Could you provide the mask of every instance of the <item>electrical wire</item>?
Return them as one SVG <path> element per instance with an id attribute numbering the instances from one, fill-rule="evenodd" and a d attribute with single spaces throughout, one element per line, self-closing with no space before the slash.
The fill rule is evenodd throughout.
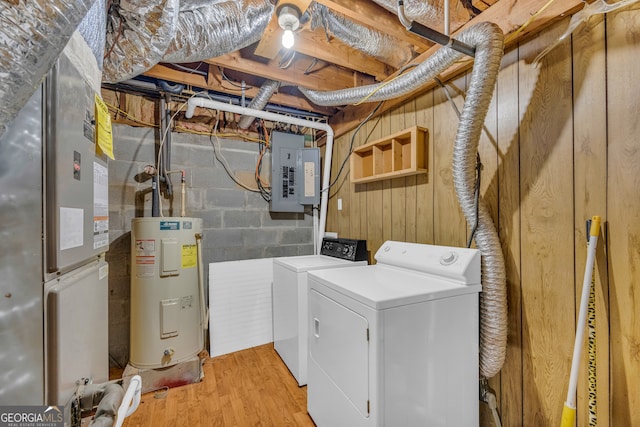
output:
<path id="1" fill-rule="evenodd" d="M 474 208 L 475 214 L 474 223 L 467 241 L 467 247 L 470 248 L 476 233 L 479 222 L 479 203 L 481 179 L 481 173 L 482 165 L 480 155 L 477 151 L 476 154 L 476 180 L 474 190 Z M 461 112 L 451 96 L 447 87 L 442 81 L 435 77 L 434 80 L 444 91 L 445 95 L 456 114 L 459 120 L 461 117 Z"/>
<path id="2" fill-rule="evenodd" d="M 260 188 L 252 188 L 241 182 L 237 176 L 232 172 L 227 160 L 224 156 L 221 151 L 220 142 L 219 138 L 217 134 L 217 130 L 219 122 L 219 115 L 216 115 L 216 122 L 212 131 L 210 135 L 210 141 L 213 147 L 214 151 L 214 155 L 216 159 L 223 167 L 231 179 L 237 184 L 241 187 L 249 191 L 254 192 L 260 192 Z M 213 139 L 213 138 L 215 138 L 215 144 Z"/>
<path id="3" fill-rule="evenodd" d="M 177 115 L 185 108 L 188 103 L 188 100 L 197 95 L 197 93 L 193 93 L 185 102 L 184 101 L 170 118 L 165 128 L 160 141 L 157 158 L 156 179 L 159 186 L 160 184 L 160 165 L 163 165 L 164 170 L 164 163 L 162 157 L 162 149 L 167 137 L 168 133 L 170 131 L 172 123 Z M 158 197 L 160 217 L 164 217 L 163 213 L 161 197 Z"/>
<path id="4" fill-rule="evenodd" d="M 106 102 L 105 103 L 109 109 L 120 114 L 125 116 L 128 119 L 137 123 L 143 124 L 150 127 L 155 128 L 160 127 L 156 124 L 146 122 L 133 116 L 127 112 L 117 107 Z"/>
<path id="5" fill-rule="evenodd" d="M 261 174 L 262 162 L 264 155 L 269 148 L 270 150 L 270 138 L 268 132 L 264 123 L 264 120 L 260 120 L 260 125 L 258 128 L 260 134 L 264 134 L 264 143 L 259 143 L 259 157 L 256 166 L 255 175 L 256 183 L 264 200 L 268 202 L 271 200 L 271 189 L 270 184 L 262 179 Z"/>
<path id="6" fill-rule="evenodd" d="M 296 55 L 296 51 L 292 50 L 290 50 L 290 51 L 284 54 L 279 63 L 279 68 L 284 69 L 286 69 L 291 66 Z"/>
<path id="7" fill-rule="evenodd" d="M 353 133 L 351 137 L 350 143 L 349 152 L 345 157 L 342 163 L 334 180 L 324 189 L 321 191 L 328 191 L 331 187 L 335 185 L 339 178 L 345 166 L 353 151 L 354 142 L 357 134 L 360 130 L 375 114 L 379 110 L 382 105 L 384 101 L 381 101 L 369 114 L 356 128 Z"/>
<path id="8" fill-rule="evenodd" d="M 476 180 L 474 192 L 475 221 L 467 241 L 467 248 L 470 248 L 476 233 L 478 227 L 479 221 L 479 202 L 481 179 L 481 171 L 482 165 L 479 153 L 476 153 Z"/>
<path id="9" fill-rule="evenodd" d="M 200 70 L 198 69 L 194 69 L 175 63 L 170 65 L 171 66 L 183 71 L 188 72 L 192 74 L 198 74 L 204 76 L 208 76 L 208 73 Z M 198 65 L 198 68 L 202 63 L 201 61 Z"/>
<path id="10" fill-rule="evenodd" d="M 243 90 L 251 89 L 253 88 L 252 86 L 244 85 L 239 84 L 235 82 L 228 77 L 226 75 L 223 68 L 222 67 L 218 67 L 219 70 L 223 79 L 231 84 L 231 85 Z"/>
<path id="11" fill-rule="evenodd" d="M 556 0 L 549 0 L 546 4 L 541 7 L 537 12 L 530 16 L 531 17 L 514 32 L 505 38 L 505 43 L 504 41 L 505 46 L 507 45 L 517 38 L 518 35 L 526 28 L 547 8 Z"/>

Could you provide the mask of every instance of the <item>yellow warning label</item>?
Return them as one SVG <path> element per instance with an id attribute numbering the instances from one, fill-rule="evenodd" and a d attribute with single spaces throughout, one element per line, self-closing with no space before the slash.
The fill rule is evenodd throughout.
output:
<path id="1" fill-rule="evenodd" d="M 113 145 L 112 132 L 111 117 L 109 113 L 107 105 L 102 100 L 98 94 L 95 94 L 95 109 L 97 141 L 96 148 L 97 154 L 103 153 L 113 160 L 115 160 L 113 152 Z"/>
<path id="2" fill-rule="evenodd" d="M 186 245 L 182 245 L 182 268 L 191 268 L 197 266 L 197 248 L 195 244 L 188 244 Z"/>

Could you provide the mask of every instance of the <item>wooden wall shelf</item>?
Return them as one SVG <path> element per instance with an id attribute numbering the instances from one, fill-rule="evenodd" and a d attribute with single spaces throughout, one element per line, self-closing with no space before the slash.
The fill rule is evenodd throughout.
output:
<path id="1" fill-rule="evenodd" d="M 418 126 L 414 126 L 378 140 L 368 143 L 357 148 L 352 152 L 350 162 L 351 171 L 350 175 L 352 183 L 363 183 L 386 179 L 408 176 L 427 172 L 427 151 L 426 146 L 428 139 L 428 130 Z"/>

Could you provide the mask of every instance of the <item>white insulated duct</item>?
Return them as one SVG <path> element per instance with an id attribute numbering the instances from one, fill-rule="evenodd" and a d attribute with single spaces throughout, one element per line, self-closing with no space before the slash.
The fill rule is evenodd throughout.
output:
<path id="1" fill-rule="evenodd" d="M 460 33 L 456 39 L 475 48 L 475 61 L 471 75 L 471 81 L 463 108 L 454 146 L 453 165 L 453 178 L 459 203 L 468 223 L 473 226 L 475 222 L 475 202 L 474 198 L 476 155 L 482 128 L 495 86 L 503 51 L 503 33 L 497 25 L 490 23 L 480 23 Z M 483 291 L 480 298 L 480 374 L 486 378 L 495 376 L 503 365 L 506 351 L 507 329 L 507 312 L 505 264 L 498 235 L 485 202 L 480 196 L 478 203 L 478 222 L 475 241 L 482 254 Z M 330 92 L 322 92 L 299 88 L 315 105 L 334 106 L 356 103 L 375 91 L 366 101 L 374 102 L 394 98 L 417 90 L 461 58 L 463 54 L 444 46 L 424 62 L 387 85 L 378 84 Z"/>
<path id="2" fill-rule="evenodd" d="M 271 121 L 291 124 L 304 127 L 325 131 L 327 135 L 321 193 L 320 219 L 319 220 L 318 228 L 314 228 L 314 254 L 319 254 L 326 227 L 329 188 L 331 168 L 334 133 L 333 129 L 326 123 L 312 121 L 281 114 L 258 110 L 251 109 L 235 105 L 198 97 L 189 98 L 187 109 L 185 115 L 187 119 L 192 118 L 196 107 L 200 107 L 224 111 L 260 118 Z M 316 220 L 314 215 L 314 226 Z"/>
<path id="3" fill-rule="evenodd" d="M 172 39 L 162 59 L 163 62 L 176 63 L 196 62 L 219 56 L 245 47 L 259 40 L 272 17 L 274 6 L 267 0 L 246 0 L 224 1 L 200 0 L 181 0 L 177 27 L 175 35 Z"/>
<path id="4" fill-rule="evenodd" d="M 311 18 L 311 29 L 322 28 L 349 46 L 354 48 L 378 59 L 382 62 L 394 66 L 399 64 L 404 64 L 412 59 L 413 53 L 411 46 L 395 38 L 383 33 L 353 22 L 338 14 L 333 13 L 330 9 L 317 3 L 313 2 L 308 11 Z"/>
<path id="5" fill-rule="evenodd" d="M 176 31 L 178 16 L 179 0 L 114 0 L 110 8 L 107 20 L 106 55 L 104 62 L 103 81 L 114 83 L 130 79 L 150 69 L 162 59 Z"/>
<path id="6" fill-rule="evenodd" d="M 179 63 L 194 62 L 214 57 L 240 49 L 256 41 L 260 38 L 273 14 L 273 5 L 267 0 L 242 0 L 232 1 L 198 0 L 115 0 L 109 12 L 106 48 L 108 53 L 104 65 L 104 81 L 114 83 L 124 81 L 143 73 L 160 62 Z"/>
<path id="7" fill-rule="evenodd" d="M 404 0 L 404 8 L 406 17 L 411 21 L 415 21 L 429 27 L 440 28 L 443 26 L 445 11 L 445 0 Z M 372 0 L 376 3 L 394 14 L 397 12 L 397 0 Z M 452 28 L 458 28 L 467 22 L 459 19 L 451 23 Z M 464 0 L 460 2 L 464 7 Z"/>
<path id="8" fill-rule="evenodd" d="M 58 0 L 34 0 L 30 1 L 0 1 L 0 137 L 5 131 L 7 126 L 15 117 L 40 84 L 43 78 L 68 42 L 70 37 L 93 4 L 93 0 L 62 1 Z"/>
<path id="9" fill-rule="evenodd" d="M 248 106 L 248 109 L 263 110 L 272 96 L 278 89 L 280 86 L 280 82 L 272 80 L 266 80 L 263 84 L 256 95 L 251 101 Z M 255 117 L 250 115 L 242 115 L 238 121 L 238 127 L 241 129 L 248 129 L 255 119 Z"/>

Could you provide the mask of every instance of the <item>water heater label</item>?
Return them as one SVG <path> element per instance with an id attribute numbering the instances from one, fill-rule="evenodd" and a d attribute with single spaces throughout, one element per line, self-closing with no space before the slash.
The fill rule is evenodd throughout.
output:
<path id="1" fill-rule="evenodd" d="M 178 221 L 160 221 L 160 230 L 179 230 L 180 228 L 180 222 Z"/>
<path id="2" fill-rule="evenodd" d="M 144 239 L 137 239 L 135 243 L 136 259 L 135 257 L 136 269 L 136 278 L 154 278 L 155 262 L 156 253 L 155 240 L 151 239 L 146 240 Z"/>
<path id="3" fill-rule="evenodd" d="M 197 248 L 195 244 L 186 244 L 182 246 L 182 269 L 196 267 L 197 263 Z"/>

